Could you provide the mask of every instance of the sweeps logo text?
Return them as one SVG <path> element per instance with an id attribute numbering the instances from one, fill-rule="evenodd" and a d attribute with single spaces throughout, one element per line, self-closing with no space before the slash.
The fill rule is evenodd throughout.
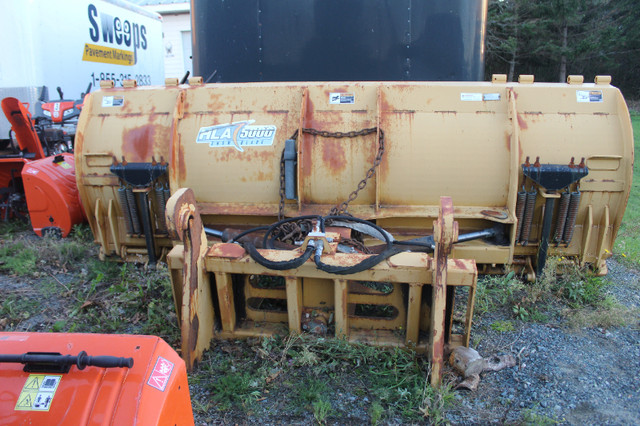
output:
<path id="1" fill-rule="evenodd" d="M 228 124 L 224 124 L 200 128 L 196 141 L 198 143 L 205 143 L 212 147 L 233 147 L 242 152 L 244 151 L 243 147 L 252 146 L 272 146 L 277 128 L 273 125 L 252 125 L 256 120 L 247 120 Z"/>

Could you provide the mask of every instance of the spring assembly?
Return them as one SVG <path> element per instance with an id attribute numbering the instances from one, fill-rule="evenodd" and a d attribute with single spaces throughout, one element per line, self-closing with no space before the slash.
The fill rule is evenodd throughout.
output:
<path id="1" fill-rule="evenodd" d="M 170 187 L 168 183 L 165 183 L 163 188 L 164 194 L 164 198 L 165 202 L 164 204 L 166 208 L 166 203 L 169 199 L 171 196 Z"/>
<path id="2" fill-rule="evenodd" d="M 527 245 L 529 238 L 534 214 L 535 206 L 537 196 L 537 192 L 534 187 L 532 190 L 527 192 L 524 212 L 524 216 L 522 228 L 520 237 L 520 243 L 523 245 Z"/>
<path id="3" fill-rule="evenodd" d="M 516 215 L 518 222 L 516 233 L 516 241 L 519 241 L 521 233 L 523 219 L 524 217 L 524 209 L 526 202 L 526 196 L 527 194 L 525 190 L 517 192 Z"/>
<path id="4" fill-rule="evenodd" d="M 571 195 L 568 191 L 561 194 L 560 203 L 557 216 L 553 240 L 556 244 L 560 243 L 563 239 L 567 214 L 569 207 Z"/>
<path id="5" fill-rule="evenodd" d="M 141 233 L 141 228 L 139 216 L 136 201 L 133 192 L 131 188 L 126 188 L 125 191 L 129 209 L 129 213 L 132 223 L 133 233 L 140 235 Z"/>
<path id="6" fill-rule="evenodd" d="M 579 206 L 581 195 L 582 194 L 578 191 L 571 193 L 566 223 L 565 224 L 562 242 L 568 246 L 571 241 L 573 234 Z"/>
<path id="7" fill-rule="evenodd" d="M 157 182 L 154 188 L 155 196 L 155 211 L 157 227 L 158 230 L 163 233 L 166 233 L 165 216 L 165 211 L 167 199 L 165 197 L 165 193 L 164 186 Z"/>
<path id="8" fill-rule="evenodd" d="M 126 229 L 128 234 L 133 234 L 132 220 L 128 201 L 126 193 L 126 189 L 123 185 L 118 188 L 118 196 L 125 221 Z"/>

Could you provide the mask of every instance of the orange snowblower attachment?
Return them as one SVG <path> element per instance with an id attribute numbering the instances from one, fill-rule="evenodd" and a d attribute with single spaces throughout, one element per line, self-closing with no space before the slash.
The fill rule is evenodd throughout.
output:
<path id="1" fill-rule="evenodd" d="M 68 235 L 74 225 L 84 221 L 84 216 L 75 180 L 75 166 L 72 154 L 64 153 L 60 155 L 49 157 L 27 163 L 22 170 L 22 177 L 29 214 L 34 232 L 40 236 L 48 234 L 64 237 Z"/>
<path id="2" fill-rule="evenodd" d="M 184 363 L 171 347 L 160 338 L 152 336 L 83 334 L 11 333 L 0 333 L 0 411 L 3 424 L 80 425 L 95 424 L 128 425 L 156 425 L 161 424 L 194 425 L 186 372 Z"/>

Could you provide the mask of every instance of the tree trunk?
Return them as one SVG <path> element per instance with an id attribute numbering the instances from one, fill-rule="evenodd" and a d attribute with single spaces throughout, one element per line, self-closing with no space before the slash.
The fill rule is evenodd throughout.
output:
<path id="1" fill-rule="evenodd" d="M 560 63 L 560 67 L 559 82 L 565 82 L 567 78 L 567 56 L 566 56 L 568 36 L 568 25 L 565 23 L 562 30 L 563 31 L 562 36 L 562 51 Z"/>

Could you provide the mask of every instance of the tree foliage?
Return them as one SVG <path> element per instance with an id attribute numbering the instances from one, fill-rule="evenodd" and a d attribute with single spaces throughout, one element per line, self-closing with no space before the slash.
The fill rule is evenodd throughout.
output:
<path id="1" fill-rule="evenodd" d="M 569 74 L 580 74 L 585 76 L 585 81 L 592 80 L 595 75 L 612 75 L 614 84 L 621 88 L 628 98 L 640 98 L 640 81 L 635 76 L 640 68 L 640 0 L 489 0 L 486 42 L 486 71 L 487 77 L 494 73 L 507 73 L 509 81 L 515 80 L 519 74 L 534 74 L 537 81 L 564 81 Z"/>

